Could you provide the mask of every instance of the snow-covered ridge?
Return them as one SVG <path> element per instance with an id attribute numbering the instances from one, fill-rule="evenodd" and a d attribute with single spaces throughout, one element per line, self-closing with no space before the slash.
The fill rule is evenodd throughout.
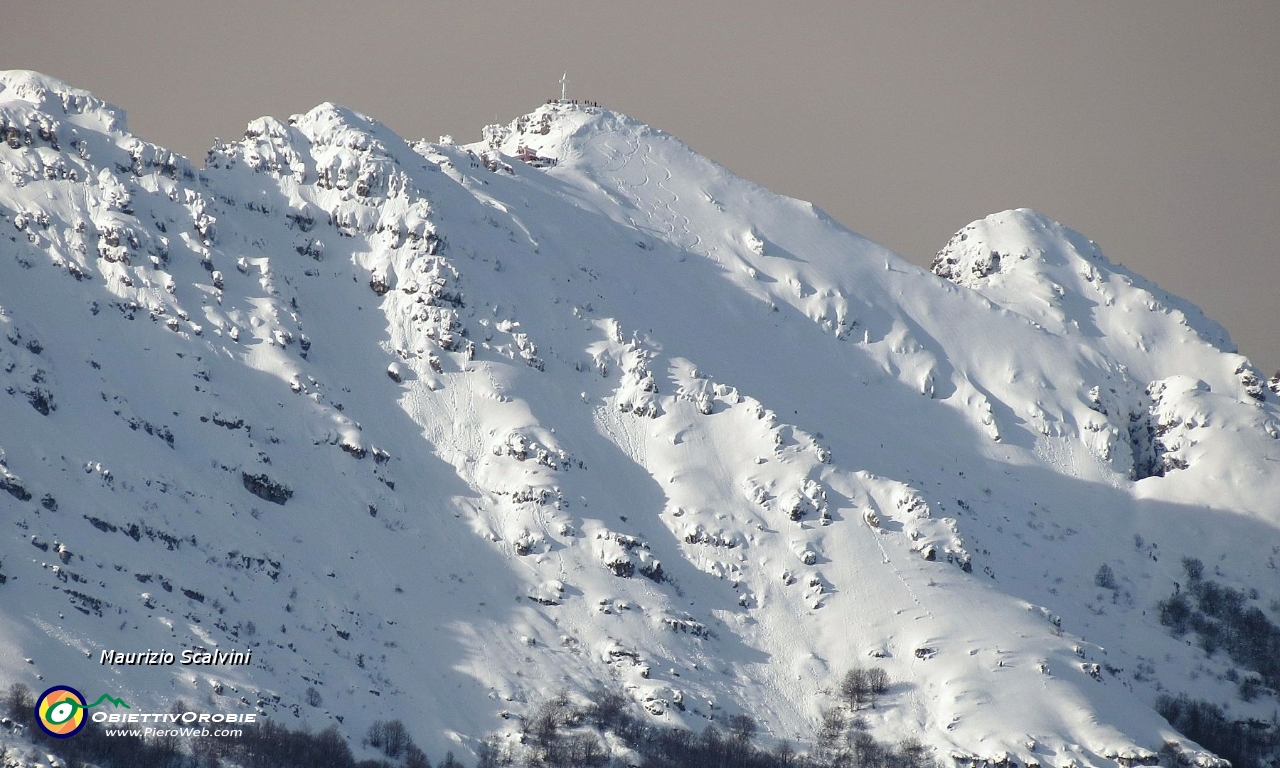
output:
<path id="1" fill-rule="evenodd" d="M 1031 211 L 1005 211 L 961 230 L 928 273 L 841 227 L 812 206 L 739 179 L 668 135 L 604 108 L 555 103 L 485 133 L 479 144 L 406 142 L 378 122 L 336 105 L 250 123 L 243 140 L 214 145 L 203 167 L 129 134 L 122 112 L 50 78 L 19 71 L 0 79 L 0 483 L 9 529 L 0 548 L 0 670 L 8 680 L 64 682 L 162 704 L 176 697 L 323 724 L 339 716 L 350 735 L 390 712 L 412 712 L 419 744 L 463 749 L 542 695 L 609 684 L 622 688 L 655 718 L 692 727 L 746 709 L 777 739 L 813 733 L 819 692 L 854 664 L 881 664 L 895 684 L 868 721 L 879 738 L 917 735 L 946 759 L 1094 765 L 1149 756 L 1176 733 L 1150 708 L 1160 690 L 1229 702 L 1239 715 L 1268 714 L 1275 699 L 1234 702 L 1230 662 L 1168 635 L 1152 607 L 1175 591 L 1182 555 L 1213 563 L 1223 584 L 1252 588 L 1273 621 L 1280 521 L 1280 398 L 1199 310 L 1105 260 L 1085 238 Z M 97 649 L 254 648 L 253 668 L 112 670 L 93 661 Z M 1094 583 L 1102 563 L 1118 574 L 1114 590 Z"/>
<path id="2" fill-rule="evenodd" d="M 1162 318 L 1147 321 L 1142 315 L 1165 316 L 1219 351 L 1237 352 L 1224 328 L 1203 315 L 1201 309 L 1165 291 L 1144 278 L 1108 261 L 1095 243 L 1034 211 L 1022 209 L 995 214 L 962 229 L 935 258 L 933 273 L 975 290 L 1000 305 L 1018 312 L 1058 333 L 1107 337 L 1140 335 L 1147 331 L 1168 333 L 1172 323 Z M 1137 311 L 1139 318 L 1119 317 Z M 1128 300 L 1129 304 L 1117 304 L 1117 300 Z"/>

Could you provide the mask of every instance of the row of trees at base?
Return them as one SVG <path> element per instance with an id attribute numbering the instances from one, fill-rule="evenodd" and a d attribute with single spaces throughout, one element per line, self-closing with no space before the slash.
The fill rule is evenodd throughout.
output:
<path id="1" fill-rule="evenodd" d="M 1233 720 L 1227 717 L 1223 708 L 1208 702 L 1191 699 L 1185 695 L 1174 697 L 1164 695 L 1157 700 L 1156 710 L 1178 731 L 1232 763 L 1233 768 L 1263 768 L 1280 764 L 1280 723 L 1274 718 L 1270 723 L 1256 720 Z M 1179 758 L 1179 751 L 1175 745 L 1170 744 L 1161 750 L 1161 765 L 1185 765 L 1187 761 Z"/>
<path id="2" fill-rule="evenodd" d="M 880 669 L 852 669 L 840 680 L 836 703 L 825 711 L 811 754 L 802 754 L 785 741 L 769 749 L 757 743 L 759 725 L 747 714 L 733 714 L 699 732 L 656 724 L 641 714 L 632 699 L 616 691 L 598 691 L 588 704 L 576 704 L 563 694 L 544 702 L 521 721 L 520 744 L 491 737 L 480 746 L 478 768 L 516 765 L 531 768 L 618 768 L 638 762 L 647 768 L 936 768 L 926 751 L 914 742 L 893 747 L 874 741 L 858 713 L 890 689 L 888 676 Z M 75 737 L 55 740 L 38 729 L 33 721 L 34 695 L 29 687 L 18 682 L 9 688 L 2 701 L 7 716 L 24 727 L 41 751 L 61 757 L 69 768 L 93 765 L 102 768 L 226 768 L 433 768 L 427 756 L 414 742 L 407 726 L 401 720 L 377 721 L 367 730 L 362 746 L 380 751 L 382 758 L 357 761 L 346 738 L 333 725 L 317 733 L 291 728 L 272 720 L 238 726 L 239 736 L 204 736 L 186 741 L 176 736 L 151 737 L 107 732 L 91 721 Z M 450 753 L 435 768 L 463 768 Z M 176 701 L 171 712 L 189 712 L 188 704 Z M 626 760 L 613 756 L 621 752 L 629 753 Z"/>
<path id="3" fill-rule="evenodd" d="M 890 690 L 890 681 L 882 669 L 858 669 L 847 671 L 836 688 L 836 702 L 825 709 L 807 754 L 785 741 L 768 748 L 758 743 L 759 725 L 747 714 L 735 714 L 707 726 L 701 733 L 657 724 L 638 714 L 632 699 L 616 691 L 597 691 L 586 704 L 576 704 L 563 694 L 544 702 L 522 719 L 518 742 L 492 735 L 480 745 L 477 768 L 619 768 L 637 763 L 650 768 L 938 768 L 927 749 L 914 740 L 891 745 L 874 740 L 860 712 Z M 356 760 L 344 736 L 333 725 L 317 733 L 292 729 L 272 721 L 243 725 L 239 737 L 205 737 L 186 744 L 176 737 L 107 736 L 100 726 L 90 723 L 72 739 L 53 739 L 42 734 L 33 722 L 34 696 L 29 686 L 12 684 L 0 703 L 11 720 L 23 725 L 43 752 L 59 756 L 71 768 L 93 765 L 102 768 L 219 768 L 232 765 L 242 768 L 432 768 L 432 763 L 414 743 L 407 727 L 399 720 L 375 721 L 362 743 L 381 752 L 385 759 Z M 1280 750 L 1280 724 L 1230 721 L 1220 707 L 1182 697 L 1162 697 L 1156 708 L 1172 725 L 1192 739 L 1232 761 L 1235 768 L 1263 768 Z M 1174 748 L 1161 751 L 1162 764 L 1177 765 L 1182 759 Z M 435 768 L 464 768 L 450 753 Z M 178 701 L 173 711 L 186 711 L 188 706 Z M 612 756 L 621 751 L 630 753 L 625 760 Z"/>
<path id="4" fill-rule="evenodd" d="M 480 748 L 478 768 L 517 766 L 524 768 L 611 768 L 638 763 L 646 768 L 923 768 L 937 768 L 928 751 L 915 741 L 893 746 L 873 740 L 859 711 L 890 690 L 889 678 L 882 669 L 852 669 L 841 679 L 837 692 L 838 702 L 824 711 L 819 732 L 813 735 L 811 753 L 802 753 L 786 741 L 767 748 L 757 742 L 759 727 L 750 715 L 736 713 L 706 727 L 701 733 L 657 724 L 639 715 L 629 697 L 615 691 L 596 691 L 587 704 L 575 704 L 563 693 L 541 704 L 522 720 L 518 741 L 491 735 Z M 626 760 L 611 757 L 606 741 L 631 753 Z"/>

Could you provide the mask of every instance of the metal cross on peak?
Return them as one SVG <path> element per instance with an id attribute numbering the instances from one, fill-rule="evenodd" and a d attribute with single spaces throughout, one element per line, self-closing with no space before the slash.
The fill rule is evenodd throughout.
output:
<path id="1" fill-rule="evenodd" d="M 561 101 L 567 101 L 567 86 L 568 80 L 566 71 L 562 76 L 559 82 L 561 82 L 562 90 Z"/>

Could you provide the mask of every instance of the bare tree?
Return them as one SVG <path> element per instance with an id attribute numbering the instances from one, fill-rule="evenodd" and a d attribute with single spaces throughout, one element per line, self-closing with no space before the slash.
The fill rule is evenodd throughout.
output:
<path id="1" fill-rule="evenodd" d="M 840 695 L 850 709 L 855 711 L 865 704 L 873 702 L 880 695 L 888 691 L 889 685 L 889 679 L 887 673 L 881 668 L 864 669 L 859 667 L 850 670 L 846 673 L 839 686 Z"/>
<path id="2" fill-rule="evenodd" d="M 20 718 L 32 712 L 34 707 L 34 694 L 31 688 L 22 682 L 15 682 L 8 689 L 4 697 L 4 706 L 7 713 L 11 718 Z"/>
<path id="3" fill-rule="evenodd" d="M 396 759 L 413 743 L 404 723 L 396 718 L 385 724 L 385 743 L 381 749 L 388 758 Z"/>
<path id="4" fill-rule="evenodd" d="M 841 697 L 851 710 L 857 710 L 866 702 L 870 694 L 870 683 L 868 679 L 866 670 L 858 667 L 848 671 L 841 681 L 839 688 Z"/>
<path id="5" fill-rule="evenodd" d="M 877 667 L 867 670 L 867 679 L 871 694 L 874 696 L 878 696 L 887 692 L 889 687 L 889 678 L 884 669 Z"/>

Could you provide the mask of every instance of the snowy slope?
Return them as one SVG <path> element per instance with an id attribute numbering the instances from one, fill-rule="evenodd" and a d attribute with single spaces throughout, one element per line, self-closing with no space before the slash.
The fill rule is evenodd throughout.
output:
<path id="1" fill-rule="evenodd" d="M 809 738 L 827 691 L 851 665 L 883 665 L 895 685 L 869 720 L 878 738 L 919 737 L 943 758 L 1091 765 L 1146 755 L 1177 735 L 1150 707 L 1162 690 L 1231 703 L 1232 713 L 1269 715 L 1276 701 L 1235 702 L 1229 662 L 1168 634 L 1153 606 L 1174 592 L 1183 555 L 1201 558 L 1223 584 L 1259 589 L 1258 604 L 1274 622 L 1280 537 L 1280 407 L 1223 330 L 1190 305 L 1107 260 L 1087 239 L 1032 211 L 1005 211 L 965 228 L 940 254 L 931 274 L 841 227 L 820 211 L 737 178 L 668 135 L 603 108 L 551 103 L 469 145 L 404 141 L 378 122 L 329 103 L 287 120 L 257 119 L 241 141 L 215 144 L 202 167 L 129 134 L 122 111 L 40 74 L 0 75 L 0 327 L 4 535 L 0 558 L 0 676 L 38 686 L 36 676 L 165 706 L 176 698 L 322 725 L 335 718 L 356 738 L 373 719 L 401 715 L 429 753 L 469 747 L 541 696 L 616 684 L 659 720 L 700 729 L 711 719 L 748 710 L 772 738 Z M 195 647 L 255 650 L 252 668 L 101 667 L 99 651 Z M 1104 562 L 1119 578 L 1114 591 L 1093 583 Z"/>

